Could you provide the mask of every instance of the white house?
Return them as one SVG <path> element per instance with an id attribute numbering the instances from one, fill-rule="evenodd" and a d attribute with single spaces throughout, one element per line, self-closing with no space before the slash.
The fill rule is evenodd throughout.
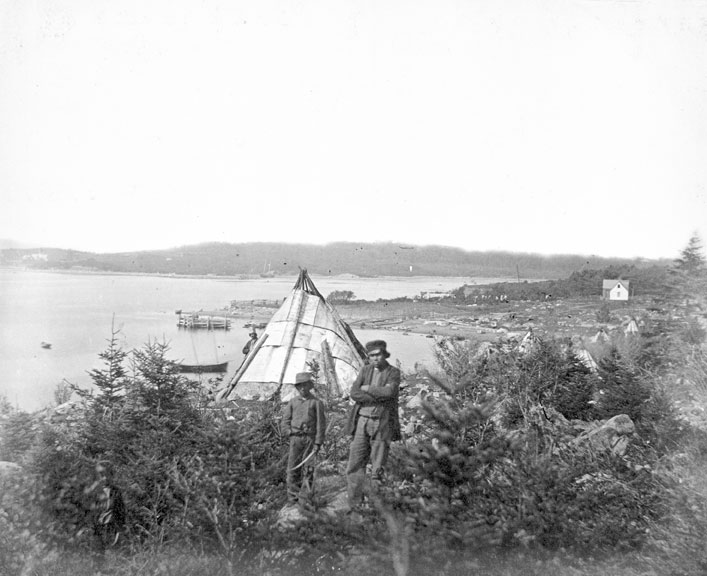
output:
<path id="1" fill-rule="evenodd" d="M 603 287 L 602 298 L 608 300 L 612 300 L 627 301 L 629 298 L 629 280 L 613 279 L 603 279 Z"/>

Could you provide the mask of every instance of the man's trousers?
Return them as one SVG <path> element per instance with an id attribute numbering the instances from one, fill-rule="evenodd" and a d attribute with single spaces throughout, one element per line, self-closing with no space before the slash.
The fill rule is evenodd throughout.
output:
<path id="1" fill-rule="evenodd" d="M 370 458 L 372 468 L 372 488 L 376 489 L 383 478 L 385 465 L 388 457 L 390 442 L 380 439 L 380 420 L 359 415 L 356 428 L 349 450 L 349 459 L 346 471 L 349 505 L 354 508 L 362 503 L 363 498 L 366 468 Z"/>

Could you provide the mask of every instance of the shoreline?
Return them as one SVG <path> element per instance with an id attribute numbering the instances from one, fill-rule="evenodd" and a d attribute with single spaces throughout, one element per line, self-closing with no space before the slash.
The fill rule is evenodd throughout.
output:
<path id="1" fill-rule="evenodd" d="M 181 279 L 200 279 L 222 281 L 244 281 L 261 280 L 266 281 L 296 279 L 297 274 L 262 277 L 258 274 L 220 275 L 212 274 L 185 274 L 150 272 L 133 272 L 50 268 L 44 269 L 10 266 L 0 266 L 0 271 L 61 274 L 66 275 L 113 276 L 131 276 Z M 331 276 L 312 274 L 312 278 L 348 281 L 346 280 L 356 281 L 360 280 L 367 281 L 412 281 L 438 278 L 448 280 L 459 279 L 470 285 L 480 286 L 508 282 L 517 282 L 516 278 L 507 277 L 477 276 L 416 275 L 404 276 L 363 276 L 345 273 Z M 547 279 L 521 278 L 521 282 L 533 283 L 546 281 Z"/>

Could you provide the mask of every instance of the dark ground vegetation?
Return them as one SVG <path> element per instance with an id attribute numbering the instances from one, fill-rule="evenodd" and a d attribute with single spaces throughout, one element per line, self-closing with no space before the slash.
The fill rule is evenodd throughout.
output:
<path id="1" fill-rule="evenodd" d="M 394 445 L 388 482 L 357 517 L 331 512 L 316 494 L 295 524 L 277 522 L 285 500 L 286 441 L 279 432 L 280 404 L 277 400 L 216 407 L 207 387 L 187 380 L 166 357 L 167 346 L 154 342 L 129 353 L 118 348 L 114 334 L 102 356 L 104 368 L 93 371 L 94 393 L 77 391 L 78 400 L 41 413 L 25 414 L 3 404 L 0 460 L 19 464 L 0 472 L 0 573 L 8 575 L 304 574 L 489 575 L 551 574 L 682 575 L 707 573 L 707 438 L 701 413 L 707 398 L 707 360 L 704 325 L 705 276 L 676 267 L 669 294 L 657 295 L 652 305 L 658 310 L 649 330 L 609 341 L 596 355 L 598 371 L 589 370 L 564 339 L 540 338 L 524 349 L 504 342 L 489 350 L 473 342 L 444 339 L 437 344 L 438 373 L 407 374 L 402 400 L 406 440 Z M 348 441 L 341 433 L 347 402 L 327 397 L 330 428 L 318 473 L 322 484 L 342 477 Z M 592 446 L 581 441 L 582 432 L 619 413 L 629 415 L 636 429 L 621 450 Z"/>

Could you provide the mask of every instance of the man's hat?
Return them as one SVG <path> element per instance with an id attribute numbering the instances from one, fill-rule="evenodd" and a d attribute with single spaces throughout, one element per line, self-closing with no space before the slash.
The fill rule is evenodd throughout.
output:
<path id="1" fill-rule="evenodd" d="M 365 346 L 367 352 L 370 353 L 374 351 L 379 350 L 386 359 L 391 355 L 387 351 L 387 343 L 382 340 L 374 340 L 369 342 Z"/>
<path id="2" fill-rule="evenodd" d="M 312 375 L 308 372 L 300 372 L 302 373 L 297 373 L 295 379 L 295 383 L 294 385 L 296 386 L 307 383 L 312 383 Z"/>

